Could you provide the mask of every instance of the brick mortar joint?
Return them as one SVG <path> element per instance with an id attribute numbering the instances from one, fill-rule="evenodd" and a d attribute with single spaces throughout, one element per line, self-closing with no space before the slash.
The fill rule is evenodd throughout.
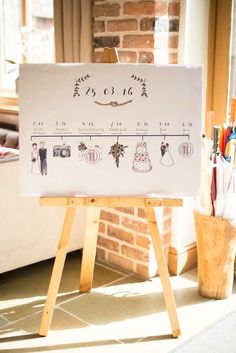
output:
<path id="1" fill-rule="evenodd" d="M 145 235 L 148 237 L 150 236 L 150 232 L 147 232 L 143 233 L 139 231 L 137 231 L 131 228 L 127 227 L 122 224 L 113 223 L 108 221 L 103 221 L 107 226 L 111 225 L 121 230 L 122 231 L 131 233 L 136 237 L 138 235 L 146 236 Z M 109 237 L 107 230 L 106 233 L 100 233 L 103 234 L 107 234 Z"/>
<path id="2" fill-rule="evenodd" d="M 111 254 L 117 255 L 122 258 L 126 259 L 130 261 L 134 264 L 136 264 L 138 260 L 141 265 L 142 264 L 147 264 L 150 262 L 146 260 L 140 260 L 134 259 L 136 258 L 128 257 L 127 255 L 123 254 L 120 252 L 116 252 L 110 249 L 107 249 L 107 257 L 108 258 L 110 253 Z M 102 247 L 98 247 L 103 250 L 104 248 Z"/>
<path id="3" fill-rule="evenodd" d="M 100 232 L 99 231 L 99 235 L 100 235 L 107 238 L 108 239 L 115 239 L 120 242 L 125 242 L 123 243 L 133 245 L 136 243 L 129 243 L 129 242 L 119 238 L 118 236 L 112 235 L 107 232 L 104 233 Z M 125 233 L 129 233 L 134 237 L 134 241 L 136 236 L 136 235 L 134 231 L 129 231 L 131 232 L 124 231 Z M 124 230 L 119 227 L 119 231 L 123 231 Z"/>
<path id="4" fill-rule="evenodd" d="M 109 21 L 126 20 L 133 20 L 133 19 L 137 20 L 140 25 L 141 20 L 144 19 L 151 19 L 160 20 L 158 19 L 165 20 L 163 19 L 171 21 L 172 20 L 180 20 L 180 16 L 178 15 L 167 15 L 169 14 L 163 15 L 159 15 L 151 14 L 153 15 L 148 15 L 140 14 L 137 19 L 137 15 L 122 15 L 116 16 L 93 16 L 94 21 L 104 21 L 105 23 Z"/>
<path id="5" fill-rule="evenodd" d="M 131 35 L 135 36 L 154 35 L 154 32 L 152 31 L 140 31 L 142 32 L 135 30 L 136 31 L 131 30 L 133 31 L 112 31 L 102 32 L 98 32 L 94 34 L 94 38 L 97 38 L 109 36 L 121 36 L 119 37 L 123 39 L 125 35 L 126 36 L 128 35 L 133 36 Z M 166 32 L 161 32 L 164 33 L 168 33 Z M 176 33 L 178 33 L 177 31 Z"/>
<path id="6" fill-rule="evenodd" d="M 146 218 L 140 217 L 138 215 L 134 214 L 134 215 L 126 213 L 124 213 L 113 208 L 105 207 L 106 208 L 102 208 L 102 212 L 103 211 L 118 215 L 120 218 L 121 221 L 124 218 L 129 218 L 133 220 L 136 220 L 142 223 L 146 224 L 147 222 Z M 146 48 L 140 48 L 138 49 L 142 52 L 146 52 Z M 130 51 L 129 48 L 122 48 L 123 51 Z M 152 52 L 152 48 L 147 48 L 151 51 L 149 52 Z M 136 52 L 135 48 L 132 48 L 134 52 Z M 101 221 L 107 222 L 106 221 L 106 220 L 101 219 Z M 103 48 L 101 48 L 101 51 L 103 51 Z M 119 51 L 119 48 L 118 49 Z"/>
<path id="7" fill-rule="evenodd" d="M 131 52 L 135 53 L 144 52 L 148 52 L 153 53 L 153 48 L 126 48 L 120 47 L 122 48 L 118 48 L 118 51 L 125 52 Z M 96 48 L 95 47 L 94 52 L 100 52 L 102 53 L 104 49 L 105 48 Z M 175 50 L 177 49 L 172 49 Z M 143 217 L 138 217 L 141 218 Z"/>
<path id="8" fill-rule="evenodd" d="M 119 4 L 121 9 L 122 8 L 124 4 L 129 2 L 130 3 L 137 3 L 141 1 L 146 1 L 144 0 L 104 0 L 106 1 L 100 0 L 96 0 L 94 4 L 100 5 L 104 4 L 105 5 L 109 5 L 110 3 L 115 4 Z M 154 3 L 165 3 L 169 4 L 174 3 L 180 3 L 180 0 L 148 0 Z"/>
<path id="9" fill-rule="evenodd" d="M 109 253 L 111 253 L 117 255 L 121 257 L 129 260 L 133 262 L 133 263 L 137 263 L 139 260 L 139 263 L 144 264 L 148 264 L 152 258 L 150 258 L 149 253 L 147 253 L 148 257 L 147 261 L 146 259 L 142 260 L 127 256 L 127 255 L 120 252 L 115 252 L 115 251 L 111 249 L 107 249 L 109 255 Z M 100 248 L 103 249 L 103 247 Z"/>
<path id="10" fill-rule="evenodd" d="M 114 222 L 102 219 L 101 218 L 101 222 L 105 224 L 108 227 L 110 225 L 124 231 L 129 232 L 136 236 L 137 235 L 142 235 L 150 236 L 150 231 L 146 232 L 143 233 L 134 229 L 130 228 L 129 227 L 122 224 L 122 219 L 125 218 L 131 221 L 137 221 L 143 224 L 148 226 L 148 225 L 147 221 L 143 218 L 131 215 L 127 215 L 129 216 L 123 216 L 125 217 L 120 216 L 119 223 L 114 223 Z M 166 231 L 165 229 L 161 229 L 164 227 L 164 221 L 171 219 L 170 220 L 173 218 L 171 216 L 167 216 L 164 218 L 162 218 L 160 223 L 159 230 L 161 235 L 165 233 Z M 101 233 L 104 234 L 106 233 Z"/>
<path id="11" fill-rule="evenodd" d="M 119 216 L 120 214 L 121 213 L 114 208 L 112 207 L 102 207 L 101 209 L 101 213 L 103 211 L 110 213 L 115 214 Z M 103 51 L 103 48 L 100 49 Z"/>
<path id="12" fill-rule="evenodd" d="M 121 239 L 115 236 L 111 235 L 108 234 L 108 232 L 102 233 L 103 232 L 99 232 L 99 235 L 106 239 L 110 240 L 113 239 L 119 243 L 126 245 L 130 247 L 138 248 L 142 250 L 149 251 L 150 249 L 153 245 L 151 235 L 148 233 L 144 233 L 133 231 L 129 229 L 129 233 L 131 233 L 134 237 L 134 243 L 131 243 L 127 241 Z M 148 249 L 138 244 L 137 243 L 137 238 L 138 236 L 142 237 L 146 237 L 146 238 L 149 242 Z M 165 246 L 169 246 L 169 244 L 165 244 L 165 243 L 163 240 L 164 236 L 167 234 L 172 234 L 172 229 L 170 226 L 170 228 L 162 230 L 160 233 L 160 236 L 162 241 L 162 245 Z M 124 230 L 120 228 L 118 228 L 121 230 Z M 126 229 L 125 232 L 127 232 Z"/>
<path id="13" fill-rule="evenodd" d="M 102 250 L 104 250 L 108 252 L 108 253 L 112 253 L 120 256 L 123 257 L 134 260 L 135 262 L 138 261 L 146 263 L 146 260 L 142 260 L 131 257 L 128 256 L 122 253 L 122 249 L 120 247 L 119 251 L 116 251 L 112 249 L 105 248 L 104 246 L 100 245 L 97 246 L 97 247 Z M 150 251 L 142 251 L 146 257 L 147 256 L 151 261 L 152 257 L 150 255 Z M 134 249 L 136 249 L 135 247 Z"/>
<path id="14" fill-rule="evenodd" d="M 99 233 L 99 235 L 105 239 L 109 240 L 113 240 L 115 241 L 121 245 L 125 245 L 131 248 L 137 249 L 141 251 L 143 251 L 149 253 L 152 247 L 153 247 L 152 241 L 150 238 L 150 244 L 149 242 L 148 248 L 143 247 L 137 243 L 136 239 L 134 239 L 135 241 L 134 243 L 130 243 L 126 241 L 116 237 L 108 234 L 106 233 Z M 161 243 L 164 245 L 166 244 Z"/>
<path id="15" fill-rule="evenodd" d="M 134 3 L 139 1 L 137 0 L 104 0 L 106 1 L 102 0 L 96 0 L 96 3 L 100 3 L 102 4 L 107 3 L 105 4 L 114 3 L 118 3 L 119 1 L 119 4 L 128 2 L 132 2 Z M 179 0 L 148 0 L 153 2 L 155 2 L 153 3 L 160 2 L 175 3 L 179 3 Z M 138 0 L 141 1 L 143 0 Z"/>
<path id="16" fill-rule="evenodd" d="M 118 4 L 120 5 L 120 9 L 123 9 L 124 7 L 123 5 L 128 2 L 133 3 L 137 3 L 143 0 L 104 0 L 106 1 L 100 0 L 96 0 L 94 3 L 94 5 L 105 5 L 114 4 Z M 160 3 L 158 2 L 170 4 L 173 3 L 180 3 L 180 0 L 149 0 L 154 3 Z"/>

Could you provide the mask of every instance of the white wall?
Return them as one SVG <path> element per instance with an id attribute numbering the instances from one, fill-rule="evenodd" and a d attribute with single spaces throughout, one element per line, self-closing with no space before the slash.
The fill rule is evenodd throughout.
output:
<path id="1" fill-rule="evenodd" d="M 180 0 L 180 7 L 181 11 L 180 16 L 180 31 L 179 54 L 179 63 L 186 65 L 203 65 L 203 98 L 207 97 L 206 96 L 207 68 L 208 33 L 208 23 L 210 0 Z M 193 211 L 196 206 L 195 204 L 195 200 L 191 198 L 185 198 L 183 207 L 180 209 L 175 208 L 173 211 L 172 228 L 172 246 L 178 250 L 179 250 L 192 243 L 196 240 L 193 216 Z M 205 99 L 203 99 L 203 113 L 205 110 Z"/>
<path id="2" fill-rule="evenodd" d="M 208 42 L 208 23 L 210 0 L 180 0 L 180 11 L 181 9 L 180 18 L 180 44 L 181 46 L 179 54 L 179 59 L 181 63 L 198 64 L 204 64 L 206 59 L 206 53 Z"/>
<path id="3" fill-rule="evenodd" d="M 173 208 L 172 225 L 172 239 L 171 246 L 178 250 L 182 250 L 186 246 L 195 242 L 196 241 L 195 228 L 194 223 L 193 212 L 195 208 L 195 200 L 192 198 L 183 198 L 183 207 L 179 208 Z"/>
<path id="4" fill-rule="evenodd" d="M 208 28 L 209 12 L 210 0 L 180 0 L 180 7 L 181 11 L 180 16 L 180 30 L 179 55 L 178 60 L 180 64 L 193 65 L 191 64 L 203 65 L 203 95 L 205 98 L 207 75 L 207 60 L 208 38 Z M 205 107 L 205 102 L 202 103 Z M 205 110 L 203 106 L 203 112 Z"/>

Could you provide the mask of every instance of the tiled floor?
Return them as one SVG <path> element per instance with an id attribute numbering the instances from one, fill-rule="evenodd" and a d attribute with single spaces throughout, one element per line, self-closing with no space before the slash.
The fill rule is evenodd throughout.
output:
<path id="1" fill-rule="evenodd" d="M 198 296 L 197 289 L 196 270 L 190 271 L 181 276 L 171 277 L 172 286 L 175 295 L 182 334 L 180 338 L 176 339 L 171 338 L 171 331 L 160 284 L 159 278 L 149 281 L 145 281 L 131 274 L 97 264 L 95 270 L 93 289 L 90 294 L 78 294 L 80 266 L 80 258 L 76 253 L 68 255 L 50 331 L 47 337 L 38 337 L 38 332 L 42 311 L 45 301 L 45 297 L 53 264 L 52 260 L 43 262 L 21 269 L 0 275 L 0 351 L 5 353 L 48 352 L 112 353 L 142 353 L 164 353 L 169 352 L 187 339 L 201 331 L 235 308 L 236 292 L 236 286 L 230 299 L 216 301 Z"/>

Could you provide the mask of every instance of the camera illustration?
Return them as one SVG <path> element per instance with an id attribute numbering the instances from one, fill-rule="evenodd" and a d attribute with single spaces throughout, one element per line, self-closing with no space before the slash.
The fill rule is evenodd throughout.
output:
<path id="1" fill-rule="evenodd" d="M 61 144 L 63 145 L 54 145 L 53 148 L 53 157 L 57 157 L 66 158 L 71 156 L 71 146 L 69 146 L 65 143 Z"/>

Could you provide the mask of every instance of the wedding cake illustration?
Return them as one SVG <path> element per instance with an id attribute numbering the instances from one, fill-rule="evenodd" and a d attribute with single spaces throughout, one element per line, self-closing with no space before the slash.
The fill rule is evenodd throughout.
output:
<path id="1" fill-rule="evenodd" d="M 136 148 L 136 153 L 134 154 L 133 167 L 132 169 L 137 172 L 143 173 L 146 172 L 150 171 L 152 168 L 151 162 L 149 158 L 149 155 L 147 151 L 147 147 L 146 142 L 138 142 Z"/>

